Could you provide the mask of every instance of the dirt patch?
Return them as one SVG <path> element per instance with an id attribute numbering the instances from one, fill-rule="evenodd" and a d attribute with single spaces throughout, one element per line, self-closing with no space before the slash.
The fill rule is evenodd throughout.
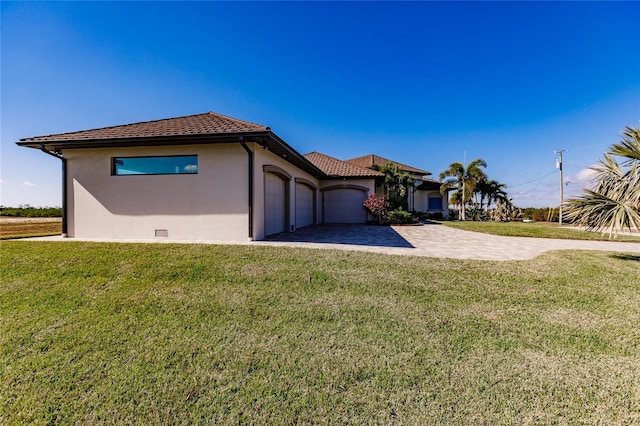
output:
<path id="1" fill-rule="evenodd" d="M 0 218 L 0 238 L 6 239 L 11 238 L 17 238 L 26 236 L 45 235 L 51 235 L 60 234 L 62 231 L 62 222 L 61 218 Z"/>

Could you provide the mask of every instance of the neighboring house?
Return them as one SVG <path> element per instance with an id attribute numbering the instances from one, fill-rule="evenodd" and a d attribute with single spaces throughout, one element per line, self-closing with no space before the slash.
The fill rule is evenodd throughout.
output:
<path id="1" fill-rule="evenodd" d="M 63 166 L 63 234 L 68 237 L 137 239 L 164 238 L 175 240 L 205 240 L 228 241 L 259 240 L 270 235 L 320 223 L 364 223 L 367 218 L 362 203 L 369 193 L 374 193 L 383 175 L 374 170 L 349 163 L 315 152 L 302 156 L 267 127 L 210 112 L 202 114 L 89 130 L 21 139 L 17 145 L 38 149 L 61 159 Z"/>

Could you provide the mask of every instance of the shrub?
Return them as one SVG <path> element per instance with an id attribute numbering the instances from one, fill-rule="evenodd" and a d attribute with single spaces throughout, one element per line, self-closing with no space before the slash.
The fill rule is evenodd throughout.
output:
<path id="1" fill-rule="evenodd" d="M 505 202 L 501 200 L 497 202 L 496 208 L 492 211 L 492 217 L 493 221 L 508 222 L 512 220 L 517 220 L 522 218 L 522 211 L 514 206 L 509 202 Z"/>
<path id="2" fill-rule="evenodd" d="M 413 217 L 414 217 L 420 220 L 428 220 L 430 216 L 431 215 L 427 212 L 425 212 L 413 211 L 412 213 Z"/>
<path id="3" fill-rule="evenodd" d="M 387 215 L 390 208 L 390 204 L 384 196 L 376 197 L 375 194 L 370 194 L 363 204 L 367 210 L 375 219 L 378 224 L 384 224 L 387 220 Z"/>
<path id="4" fill-rule="evenodd" d="M 465 214 L 466 220 L 477 221 L 486 221 L 488 220 L 488 216 L 486 211 L 485 210 L 478 207 L 469 207 L 471 208 L 467 208 Z"/>
<path id="5" fill-rule="evenodd" d="M 547 221 L 558 222 L 558 208 L 538 208 L 528 207 L 523 210 L 523 217 L 539 222 Z"/>
<path id="6" fill-rule="evenodd" d="M 398 209 L 387 212 L 387 218 L 388 222 L 392 224 L 405 224 L 412 223 L 413 219 L 412 215 L 408 212 L 402 209 Z"/>

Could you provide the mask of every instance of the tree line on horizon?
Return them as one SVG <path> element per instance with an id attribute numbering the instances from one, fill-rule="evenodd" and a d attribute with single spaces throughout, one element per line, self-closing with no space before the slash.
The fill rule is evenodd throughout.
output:
<path id="1" fill-rule="evenodd" d="M 62 217 L 62 207 L 34 207 L 26 204 L 16 207 L 0 206 L 0 217 L 21 217 L 25 218 L 44 217 Z"/>

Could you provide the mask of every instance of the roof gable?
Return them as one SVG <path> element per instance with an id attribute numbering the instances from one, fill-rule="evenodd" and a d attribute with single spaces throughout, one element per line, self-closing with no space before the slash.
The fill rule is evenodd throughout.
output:
<path id="1" fill-rule="evenodd" d="M 410 166 L 382 157 L 378 156 L 374 154 L 369 154 L 364 156 L 354 158 L 346 160 L 345 161 L 356 166 L 366 168 L 371 168 L 375 165 L 384 166 L 389 162 L 397 166 L 400 170 L 414 174 L 425 175 L 431 175 L 431 172 L 420 169 Z"/>
<path id="2" fill-rule="evenodd" d="M 314 151 L 303 156 L 323 172 L 330 177 L 380 177 L 385 175 L 374 170 L 357 166 L 324 154 Z"/>

